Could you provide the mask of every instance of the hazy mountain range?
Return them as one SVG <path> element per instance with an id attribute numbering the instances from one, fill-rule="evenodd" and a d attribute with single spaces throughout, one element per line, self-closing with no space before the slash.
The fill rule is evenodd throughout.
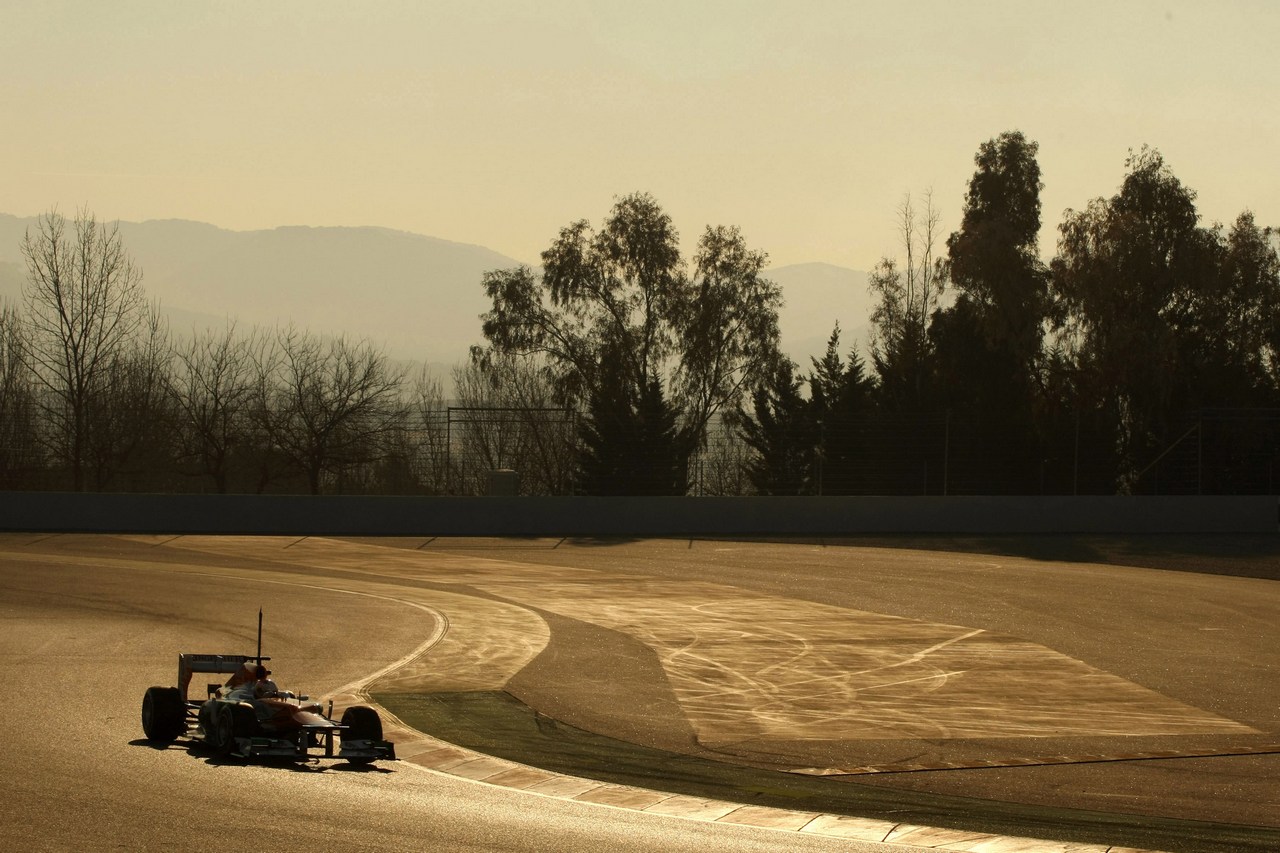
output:
<path id="1" fill-rule="evenodd" d="M 239 232 L 181 219 L 118 224 L 125 246 L 144 273 L 144 286 L 150 298 L 159 300 L 175 334 L 199 327 L 221 327 L 232 318 L 242 327 L 294 324 L 316 332 L 342 332 L 380 342 L 394 358 L 422 360 L 445 366 L 464 360 L 469 347 L 481 340 L 479 315 L 489 307 L 479 282 L 484 271 L 517 266 L 520 261 L 483 247 L 378 227 L 291 227 Z M 870 306 L 865 273 L 823 263 L 806 263 L 768 269 L 767 275 L 782 287 L 786 303 L 780 315 L 784 351 L 807 368 L 810 355 L 820 354 L 837 319 L 842 327 L 842 349 L 858 346 L 865 354 Z M 24 233 L 36 220 L 0 214 L 0 299 L 18 300 L 26 266 L 19 248 Z"/>

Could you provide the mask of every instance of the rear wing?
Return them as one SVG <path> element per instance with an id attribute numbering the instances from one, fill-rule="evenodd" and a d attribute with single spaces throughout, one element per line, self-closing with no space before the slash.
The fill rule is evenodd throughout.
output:
<path id="1" fill-rule="evenodd" d="M 249 661 L 263 662 L 270 659 L 269 657 L 232 654 L 210 654 L 180 653 L 177 686 L 185 701 L 193 673 L 208 673 L 233 674 L 238 671 Z"/>

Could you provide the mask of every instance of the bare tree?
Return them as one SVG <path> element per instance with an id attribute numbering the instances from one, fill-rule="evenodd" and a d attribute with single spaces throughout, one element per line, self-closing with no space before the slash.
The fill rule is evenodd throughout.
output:
<path id="1" fill-rule="evenodd" d="M 99 391 L 111 364 L 122 357 L 144 319 L 145 305 L 140 272 L 124 249 L 116 225 L 99 224 L 91 213 L 82 210 L 71 223 L 53 210 L 38 219 L 34 232 L 28 228 L 21 246 L 29 274 L 22 293 L 31 336 L 30 362 L 44 391 L 42 407 L 51 431 L 51 450 L 70 467 L 73 489 L 83 491 L 90 426 L 90 402 Z"/>
<path id="2" fill-rule="evenodd" d="M 407 443 L 411 469 L 418 487 L 431 494 L 445 494 L 448 488 L 448 414 L 442 382 L 423 365 L 415 377 L 410 395 Z"/>
<path id="3" fill-rule="evenodd" d="M 220 332 L 198 332 L 189 341 L 175 349 L 178 369 L 173 377 L 171 390 L 179 415 L 179 428 L 176 435 L 179 459 L 194 464 L 199 476 L 211 478 L 216 493 L 227 493 L 233 455 L 245 449 L 252 430 L 251 414 L 257 388 L 255 381 L 264 339 L 255 329 L 246 336 L 237 335 L 234 322 Z"/>
<path id="4" fill-rule="evenodd" d="M 86 462 L 92 474 L 92 486 L 97 489 L 151 490 L 173 486 L 172 428 L 175 420 L 170 392 L 173 355 L 167 324 L 156 303 L 145 307 L 142 327 L 126 346 L 112 356 L 90 394 L 87 407 L 91 423 L 86 435 Z"/>
<path id="5" fill-rule="evenodd" d="M 529 494 L 563 494 L 569 492 L 574 471 L 576 419 L 563 405 L 557 405 L 554 384 L 539 359 L 507 354 L 499 354 L 455 368 L 453 378 L 459 406 L 451 412 L 453 441 L 458 452 L 454 454 L 452 475 L 459 491 L 474 493 L 482 490 L 481 480 L 491 469 L 510 468 L 520 472 L 522 492 Z"/>
<path id="6" fill-rule="evenodd" d="M 338 477 L 345 467 L 376 461 L 401 420 L 402 373 L 391 367 L 384 353 L 366 341 L 353 342 L 344 338 L 324 339 L 289 327 L 276 334 L 276 355 L 263 361 L 261 386 L 264 406 L 260 408 L 272 443 L 305 477 L 311 494 L 320 494 L 326 475 Z"/>
<path id="7" fill-rule="evenodd" d="M 918 408 L 924 396 L 930 346 L 928 333 L 931 316 L 939 306 L 946 279 L 945 267 L 934 255 L 940 217 L 933 205 L 931 192 L 924 195 L 924 210 L 918 213 L 908 193 L 898 211 L 899 235 L 905 258 L 901 266 L 895 259 L 884 257 L 869 276 L 870 289 L 879 301 L 872 315 L 871 353 L 883 396 L 893 408 Z"/>
<path id="8" fill-rule="evenodd" d="M 712 420 L 708 430 L 706 444 L 691 458 L 690 471 L 690 494 L 712 496 L 736 496 L 752 494 L 753 488 L 748 472 L 754 450 L 742 437 L 738 412 L 728 412 Z"/>
<path id="9" fill-rule="evenodd" d="M 38 452 L 36 437 L 35 391 L 27 360 L 27 339 L 21 316 L 16 307 L 0 301 L 0 487 L 12 488 L 31 485 L 26 478 L 27 473 L 36 467 Z"/>

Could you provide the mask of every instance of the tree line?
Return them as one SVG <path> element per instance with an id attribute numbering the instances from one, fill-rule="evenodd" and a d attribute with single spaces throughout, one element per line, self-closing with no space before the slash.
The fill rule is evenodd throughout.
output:
<path id="1" fill-rule="evenodd" d="M 394 364 L 373 343 L 288 329 L 239 331 L 234 324 L 176 339 L 166 328 L 115 228 L 84 212 L 69 221 L 54 211 L 41 218 L 21 246 L 28 273 L 21 305 L 0 305 L 0 487 L 243 492 L 481 493 L 490 469 L 516 468 L 525 494 L 648 494 L 1132 493 L 1158 491 L 1268 491 L 1280 447 L 1280 272 L 1275 232 L 1244 212 L 1229 226 L 1202 224 L 1191 191 L 1152 148 L 1130 153 L 1118 193 L 1063 214 L 1056 255 L 1045 263 L 1039 247 L 1042 184 L 1036 143 L 1011 130 L 979 146 L 958 230 L 943 238 L 933 197 L 906 198 L 897 212 L 899 253 L 881 259 L 868 277 L 875 304 L 868 360 L 843 342 L 837 321 L 823 356 L 801 367 L 780 350 L 777 318 L 784 294 L 764 274 L 768 258 L 732 226 L 707 226 L 686 259 L 674 224 L 651 195 L 621 197 L 598 228 L 583 220 L 566 225 L 533 267 L 490 271 L 480 283 L 491 303 L 469 361 L 454 368 L 451 395 L 424 371 Z"/>
<path id="2" fill-rule="evenodd" d="M 841 362 L 836 331 L 826 356 L 806 374 L 784 359 L 753 396 L 742 429 L 759 456 L 752 465 L 752 482 L 765 494 L 814 493 L 819 463 L 836 491 L 857 493 L 884 479 L 884 459 L 867 458 L 868 438 L 887 429 L 930 437 L 934 455 L 947 446 L 967 448 L 970 459 L 946 459 L 942 468 L 969 491 L 1129 493 L 1159 491 L 1157 463 L 1189 438 L 1202 457 L 1210 438 L 1210 469 L 1225 478 L 1209 486 L 1216 491 L 1269 490 L 1277 453 L 1275 415 L 1280 379 L 1280 275 L 1275 234 L 1244 211 L 1230 227 L 1201 225 L 1193 191 L 1180 182 L 1158 152 L 1147 147 L 1130 155 L 1119 192 L 1064 214 L 1056 257 L 1044 264 L 1039 251 L 1041 181 L 1035 142 L 1009 131 L 979 147 L 959 229 L 945 240 L 945 251 L 934 258 L 937 216 L 928 198 L 921 214 L 907 200 L 900 211 L 902 257 L 882 259 L 870 277 L 879 304 L 872 317 L 871 369 L 854 354 Z M 1205 458 L 1198 459 L 1195 473 L 1164 489 L 1204 491 Z M 937 441 L 939 421 L 945 421 L 946 445 Z M 811 394 L 803 400 L 798 389 L 807 382 Z M 1090 463 L 1081 476 L 1081 448 Z M 898 451 L 898 464 L 914 453 Z"/>
<path id="3" fill-rule="evenodd" d="M 801 368 L 778 347 L 777 310 L 783 294 L 761 274 L 767 260 L 733 228 L 707 227 L 690 264 L 682 261 L 672 223 L 649 195 L 621 199 L 597 232 L 585 220 L 566 227 L 544 255 L 541 277 L 528 267 L 489 273 L 483 283 L 492 302 L 474 358 L 482 366 L 499 356 L 524 360 L 544 380 L 551 398 L 581 412 L 578 487 L 591 493 L 683 494 L 690 489 L 691 464 L 735 457 L 753 493 L 769 495 L 919 493 L 1126 493 L 1160 491 L 1270 491 L 1280 448 L 1277 407 L 1280 388 L 1280 275 L 1275 230 L 1259 226 L 1247 210 L 1229 226 L 1201 224 L 1194 191 L 1183 184 L 1154 148 L 1130 153 L 1119 192 L 1065 213 L 1054 259 L 1040 257 L 1041 179 L 1037 143 L 1012 130 L 979 146 L 958 229 L 943 240 L 933 199 L 906 199 L 898 212 L 900 254 L 879 261 L 868 280 L 875 299 L 869 365 L 853 347 L 843 350 L 837 322 L 825 354 Z M 1185 458 L 1194 442 L 1196 459 L 1191 473 Z"/>

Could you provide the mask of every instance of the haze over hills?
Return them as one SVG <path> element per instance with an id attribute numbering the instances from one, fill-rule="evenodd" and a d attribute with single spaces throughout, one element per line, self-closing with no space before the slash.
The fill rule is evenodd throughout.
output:
<path id="1" fill-rule="evenodd" d="M 810 357 L 819 357 L 824 353 L 833 328 L 838 321 L 841 328 L 840 342 L 843 355 L 856 348 L 866 359 L 869 355 L 870 318 L 875 306 L 867 286 L 867 273 L 826 263 L 812 262 L 767 269 L 765 274 L 782 288 L 785 304 L 779 314 L 783 350 L 806 372 L 810 369 Z"/>
<path id="2" fill-rule="evenodd" d="M 120 222 L 120 232 L 127 250 L 142 269 L 148 297 L 159 300 L 176 334 L 198 327 L 221 327 L 232 318 L 242 327 L 293 324 L 319 333 L 346 333 L 382 344 L 394 358 L 428 361 L 444 367 L 464 360 L 469 347 L 481 340 L 479 315 L 489 307 L 480 284 L 485 271 L 517 266 L 522 262 L 483 247 L 377 227 L 282 227 L 270 230 L 236 232 L 203 223 L 180 220 L 154 220 L 140 223 Z M 871 301 L 867 293 L 865 273 L 822 263 L 806 263 L 770 269 L 765 273 L 782 287 L 786 304 L 780 316 L 784 350 L 805 369 L 811 356 L 822 352 L 835 321 L 842 325 L 842 350 L 856 346 L 865 353 Z M 36 219 L 0 214 L 0 298 L 18 299 L 26 266 L 19 248 L 24 232 Z"/>

